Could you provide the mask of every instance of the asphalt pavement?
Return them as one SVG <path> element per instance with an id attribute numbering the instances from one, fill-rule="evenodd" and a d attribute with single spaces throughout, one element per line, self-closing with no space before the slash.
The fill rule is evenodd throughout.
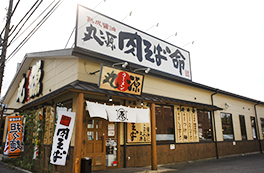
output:
<path id="1" fill-rule="evenodd" d="M 218 159 L 214 158 L 203 160 L 183 162 L 179 163 L 163 165 L 159 165 L 157 171 L 153 171 L 152 172 L 151 167 L 129 168 L 124 168 L 109 170 L 97 171 L 93 171 L 93 173 L 117 173 L 121 172 L 130 173 L 147 173 L 164 172 L 191 173 L 226 173 L 230 172 L 235 173 L 263 173 L 264 171 L 264 154 L 256 153 L 253 154 L 249 154 L 226 157 L 223 157 Z"/>
<path id="2" fill-rule="evenodd" d="M 204 160 L 192 161 L 163 165 L 159 165 L 157 171 L 153 171 L 150 166 L 146 167 L 126 168 L 122 168 L 107 170 L 97 171 L 93 171 L 93 173 L 151 173 L 162 172 L 193 173 L 224 173 L 228 172 L 237 173 L 264 173 L 264 154 L 255 153 L 253 154 L 249 154 L 233 156 L 220 158 L 219 159 L 213 158 Z M 1 162 L 0 163 L 0 173 L 14 173 L 29 172 L 24 170 L 10 166 Z"/>

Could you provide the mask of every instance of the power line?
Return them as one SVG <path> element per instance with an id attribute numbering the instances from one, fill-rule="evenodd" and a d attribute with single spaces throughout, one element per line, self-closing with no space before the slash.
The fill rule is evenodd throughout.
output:
<path id="1" fill-rule="evenodd" d="M 11 16 L 7 17 L 7 21 L 5 26 L 1 32 L 0 36 L 0 38 L 7 27 L 8 23 L 10 23 L 12 17 L 20 1 L 21 0 L 18 0 L 18 1 L 15 6 L 14 10 L 12 12 L 12 8 L 10 12 L 11 14 L 8 14 Z M 9 13 L 9 11 L 7 12 Z M 12 1 L 12 3 L 13 3 L 13 2 Z"/>
<path id="2" fill-rule="evenodd" d="M 35 23 L 36 20 L 40 18 L 39 17 L 43 15 L 43 13 L 47 11 L 47 9 L 49 9 L 51 5 L 55 2 L 55 0 L 51 3 L 50 4 L 37 18 L 24 30 L 16 39 L 15 38 L 13 42 L 14 42 L 19 38 L 20 38 L 21 35 L 25 33 L 25 31 L 27 31 L 29 27 L 31 27 L 33 23 Z"/>
<path id="3" fill-rule="evenodd" d="M 43 1 L 43 0 L 40 1 L 40 2 L 36 7 L 36 5 L 39 1 L 40 0 L 37 0 L 34 4 L 30 9 L 19 22 L 12 32 L 9 36 L 10 37 L 15 31 L 20 24 L 21 22 L 22 24 L 22 22 L 30 12 L 31 10 L 32 12 L 31 13 L 26 20 L 22 25 L 18 31 L 9 43 L 8 46 L 10 45 L 19 33 L 29 19 L 37 9 Z M 32 10 L 35 6 L 35 9 L 33 11 Z"/>
<path id="4" fill-rule="evenodd" d="M 16 48 L 8 57 L 6 60 L 7 60 L 7 62 L 20 50 L 23 46 L 34 34 L 45 22 L 61 4 L 64 0 L 59 0 L 52 8 L 42 19 L 33 29 L 21 43 L 20 41 L 20 43 Z"/>

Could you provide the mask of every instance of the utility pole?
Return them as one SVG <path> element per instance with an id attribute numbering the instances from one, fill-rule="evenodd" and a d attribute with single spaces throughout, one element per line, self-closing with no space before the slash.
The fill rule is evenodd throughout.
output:
<path id="1" fill-rule="evenodd" d="M 5 31 L 4 39 L 1 38 L 1 36 L 0 36 L 0 40 L 4 42 L 0 44 L 2 44 L 2 50 L 0 62 L 0 97 L 1 95 L 2 84 L 4 73 L 5 63 L 7 47 L 8 43 L 8 38 L 10 27 L 12 12 L 13 4 L 13 0 L 10 0 L 9 3 L 9 7 L 8 9 L 6 22 Z M 0 133 L 2 132 L 2 128 L 3 114 L 4 106 L 3 109 L 1 112 L 0 129 Z M 1 147 L 3 150 L 3 143 L 4 139 L 3 140 L 2 138 L 2 143 Z M 3 138 L 4 138 L 4 134 L 3 133 Z"/>
<path id="2" fill-rule="evenodd" d="M 10 0 L 9 2 L 9 6 L 7 14 L 6 24 L 5 29 L 4 39 L 0 39 L 3 41 L 2 46 L 2 52 L 0 62 L 0 94 L 1 96 L 1 92 L 4 73 L 5 64 L 6 56 L 8 42 L 8 38 L 10 29 L 11 17 L 13 5 L 13 0 Z"/>

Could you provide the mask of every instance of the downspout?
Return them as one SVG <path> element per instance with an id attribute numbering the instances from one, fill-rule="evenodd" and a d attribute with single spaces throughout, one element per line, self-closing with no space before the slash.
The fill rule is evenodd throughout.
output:
<path id="1" fill-rule="evenodd" d="M 262 151 L 262 147 L 260 139 L 260 130 L 258 126 L 258 119 L 257 115 L 256 106 L 260 104 L 259 101 L 258 103 L 254 105 L 255 114 L 256 120 L 256 126 L 258 137 L 259 144 L 260 148 L 260 152 L 263 153 Z"/>
<path id="2" fill-rule="evenodd" d="M 214 134 L 215 142 L 216 154 L 216 158 L 219 159 L 218 150 L 217 136 L 216 133 L 215 118 L 214 111 L 212 111 L 213 119 L 213 121 L 214 125 L 213 123 L 214 129 Z M 214 106 L 213 97 L 214 95 L 218 93 L 218 90 L 216 90 L 216 92 L 211 95 L 211 100 L 212 106 Z"/>

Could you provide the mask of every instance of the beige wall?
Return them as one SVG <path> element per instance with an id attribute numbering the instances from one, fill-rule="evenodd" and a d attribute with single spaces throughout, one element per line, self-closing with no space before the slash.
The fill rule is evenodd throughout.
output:
<path id="1" fill-rule="evenodd" d="M 77 80 L 78 64 L 78 59 L 76 58 L 70 58 L 72 59 L 66 58 L 58 58 L 54 59 L 44 59 L 44 66 L 43 68 L 44 74 L 42 82 L 43 84 L 43 95 L 40 96 L 35 98 L 28 102 L 26 103 L 29 103 L 37 98 L 39 98 L 52 92 L 76 80 Z M 11 108 L 18 108 L 24 105 L 24 104 L 17 102 L 16 101 L 17 90 L 14 91 L 16 91 L 13 95 L 8 103 L 8 107 Z M 30 65 L 29 67 L 31 67 L 36 64 L 37 60 L 33 60 Z M 28 74 L 28 71 L 23 72 L 27 74 Z"/>
<path id="2" fill-rule="evenodd" d="M 99 72 L 94 75 L 90 75 L 89 72 L 94 72 L 100 69 L 101 64 L 80 58 L 51 58 L 47 59 L 44 59 L 44 65 L 43 72 L 44 70 L 43 87 L 43 96 L 58 89 L 68 84 L 73 81 L 78 80 L 94 83 L 98 83 L 99 77 Z M 222 111 L 215 111 L 215 117 L 218 142 L 223 140 L 222 127 L 221 112 L 230 113 L 232 114 L 233 126 L 235 140 L 241 140 L 241 133 L 240 128 L 239 115 L 244 115 L 246 123 L 247 135 L 248 140 L 253 140 L 250 119 L 250 115 L 255 117 L 254 106 L 255 103 L 217 93 L 214 97 L 214 104 L 220 108 L 224 108 Z M 149 75 L 145 75 L 143 87 L 143 92 L 173 98 L 206 104 L 211 105 L 211 95 L 213 92 L 171 81 L 155 77 Z M 7 106 L 14 108 L 18 108 L 22 106 L 22 104 L 16 102 L 16 93 L 15 91 Z M 261 128 L 260 118 L 264 118 L 264 105 L 257 105 L 258 121 L 258 126 Z M 76 104 L 75 100 L 77 96 L 75 95 L 69 95 L 73 98 L 73 111 L 76 111 Z M 33 60 L 30 65 L 30 67 L 36 64 L 37 60 Z M 232 106 L 226 109 L 225 109 L 225 104 L 228 103 Z M 70 144 L 74 145 L 74 135 Z M 59 99 L 65 99 L 70 96 L 64 96 Z M 263 133 L 261 129 L 259 133 Z"/>
<path id="3" fill-rule="evenodd" d="M 250 117 L 251 116 L 255 117 L 254 106 L 255 103 L 247 101 L 233 97 L 221 94 L 215 94 L 214 97 L 214 105 L 224 109 L 225 110 L 219 111 L 215 111 L 215 115 L 217 136 L 217 141 L 223 141 L 222 125 L 221 116 L 221 112 L 228 113 L 232 114 L 233 127 L 234 135 L 235 140 L 242 140 L 240 126 L 239 115 L 244 115 L 246 123 L 247 137 L 248 141 L 253 139 L 251 126 Z M 157 95 L 179 99 L 211 105 L 211 95 L 213 92 L 182 84 L 164 79 L 148 75 L 145 75 L 144 80 L 143 88 L 143 92 Z M 87 61 L 89 60 L 79 59 L 79 68 L 78 79 L 84 81 L 95 83 L 98 83 L 99 77 L 99 72 L 94 75 L 90 75 L 89 72 L 93 72 L 100 69 L 100 64 L 95 62 Z M 264 118 L 264 106 L 257 106 L 258 118 L 258 124 L 261 128 L 260 117 Z M 225 102 L 231 105 L 231 107 L 225 109 Z M 259 132 L 262 133 L 262 131 Z"/>
<path id="4" fill-rule="evenodd" d="M 239 117 L 239 115 L 244 115 L 245 117 L 246 128 L 247 134 L 247 139 L 249 140 L 253 140 L 253 135 L 251 125 L 250 116 L 255 117 L 255 112 L 254 107 L 255 103 L 232 97 L 220 94 L 216 94 L 214 97 L 214 102 L 216 106 L 224 108 L 224 110 L 218 111 L 215 112 L 216 119 L 217 137 L 218 141 L 222 141 L 223 139 L 222 129 L 221 112 L 225 113 L 229 113 L 232 114 L 233 127 L 234 135 L 235 140 L 242 140 L 241 133 Z M 264 117 L 264 107 L 262 106 L 257 106 L 258 119 L 259 127 L 261 127 L 260 121 L 259 119 L 260 117 Z M 227 108 L 225 107 L 225 103 L 227 103 L 231 105 L 231 106 Z"/>

